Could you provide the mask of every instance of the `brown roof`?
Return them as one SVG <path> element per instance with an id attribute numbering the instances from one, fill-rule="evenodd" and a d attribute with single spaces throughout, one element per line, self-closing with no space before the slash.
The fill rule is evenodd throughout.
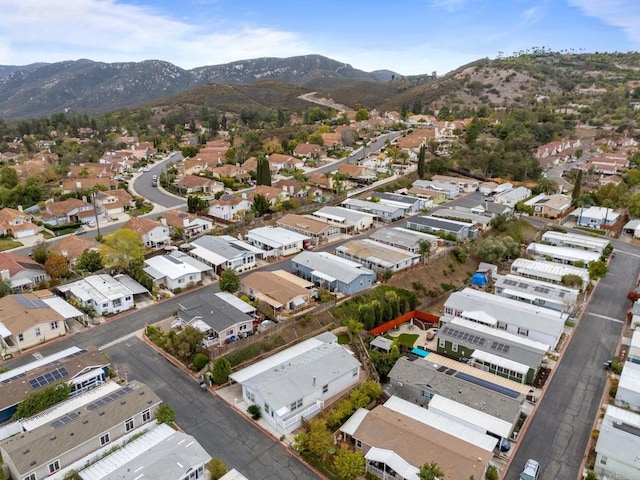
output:
<path id="1" fill-rule="evenodd" d="M 269 298 L 280 304 L 285 304 L 297 297 L 302 295 L 309 296 L 312 292 L 302 287 L 297 283 L 288 280 L 282 276 L 272 272 L 264 271 L 254 272 L 248 275 L 241 280 L 242 285 L 264 295 Z"/>
<path id="2" fill-rule="evenodd" d="M 490 452 L 428 425 L 420 422 L 381 405 L 369 412 L 354 433 L 353 438 L 357 439 L 370 446 L 393 451 L 414 467 L 419 468 L 426 463 L 435 461 L 442 470 L 446 479 L 468 479 L 472 474 L 474 478 L 482 478 L 485 469 L 492 456 Z"/>
<path id="3" fill-rule="evenodd" d="M 193 221 L 197 218 L 197 215 L 186 212 L 179 210 L 170 210 L 165 212 L 165 218 L 168 225 L 175 227 L 180 227 L 184 226 L 184 219 L 187 219 L 189 223 Z"/>
<path id="4" fill-rule="evenodd" d="M 83 177 L 80 172 L 87 173 L 84 177 L 97 177 L 106 175 L 109 170 L 111 170 L 112 165 L 108 164 L 88 163 L 77 165 L 71 165 L 69 168 L 69 178 L 76 178 Z"/>
<path id="5" fill-rule="evenodd" d="M 313 153 L 320 153 L 323 147 L 319 145 L 315 144 L 306 143 L 302 143 L 297 145 L 294 150 L 294 154 L 303 155 L 307 155 Z"/>
<path id="6" fill-rule="evenodd" d="M 72 262 L 83 253 L 86 249 L 97 249 L 99 245 L 97 242 L 75 235 L 69 235 L 65 237 L 58 243 L 48 249 L 52 252 L 63 255 L 70 261 Z"/>
<path id="7" fill-rule="evenodd" d="M 232 178 L 236 176 L 241 173 L 245 173 L 245 169 L 241 166 L 230 164 L 226 164 L 217 167 L 212 170 L 220 177 L 227 177 Z"/>
<path id="8" fill-rule="evenodd" d="M 216 182 L 211 179 L 204 177 L 196 175 L 186 175 L 181 179 L 179 180 L 178 184 L 183 187 L 194 187 L 208 185 Z"/>
<path id="9" fill-rule="evenodd" d="M 254 190 L 250 196 L 251 199 L 255 198 L 256 195 L 262 195 L 268 200 L 270 200 L 278 197 L 281 195 L 286 195 L 286 192 L 278 188 L 265 185 L 257 185 Z"/>
<path id="10" fill-rule="evenodd" d="M 132 230 L 141 235 L 148 233 L 157 227 L 161 227 L 163 225 L 161 223 L 146 218 L 140 217 L 132 217 L 124 224 L 122 228 L 126 228 Z"/>
<path id="11" fill-rule="evenodd" d="M 328 188 L 332 188 L 333 184 L 333 179 L 330 177 L 325 177 L 324 174 L 318 172 L 314 172 L 308 175 L 308 181 L 311 183 Z"/>
<path id="12" fill-rule="evenodd" d="M 322 135 L 323 143 L 324 146 L 332 146 L 343 143 L 342 142 L 342 137 L 341 133 L 336 133 L 331 132 L 327 133 L 323 133 Z"/>
<path id="13" fill-rule="evenodd" d="M 21 377 L 10 379 L 0 387 L 0 410 L 17 404 L 22 401 L 25 397 L 34 391 L 44 387 L 45 385 L 40 386 L 33 390 L 28 381 L 49 373 L 58 368 L 65 367 L 69 374 L 64 380 L 69 380 L 82 371 L 87 367 L 108 365 L 109 363 L 97 347 L 91 346 L 79 353 L 70 357 L 64 358 L 28 371 L 25 377 Z"/>
<path id="14" fill-rule="evenodd" d="M 71 191 L 82 190 L 92 188 L 99 186 L 104 187 L 108 189 L 116 184 L 110 179 L 106 177 L 101 178 L 95 177 L 88 177 L 86 178 L 80 178 L 73 180 L 67 180 L 62 182 L 62 187 L 63 191 Z"/>
<path id="15" fill-rule="evenodd" d="M 213 167 L 218 162 L 212 162 L 199 156 L 197 157 L 184 160 L 183 165 L 184 171 L 187 173 L 197 172 L 207 170 L 211 170 L 212 165 Z"/>
<path id="16" fill-rule="evenodd" d="M 285 164 L 289 162 L 298 162 L 301 160 L 298 160 L 291 156 L 282 154 L 274 153 L 270 155 L 269 155 L 268 159 L 270 163 L 281 164 Z"/>
<path id="17" fill-rule="evenodd" d="M 222 195 L 218 200 L 214 200 L 210 205 L 236 205 L 245 200 L 241 197 L 236 195 L 227 193 Z"/>
<path id="18" fill-rule="evenodd" d="M 32 215 L 8 207 L 4 207 L 6 208 L 0 209 L 0 228 L 5 229 L 10 229 L 16 231 L 16 230 L 29 229 L 34 227 L 34 225 L 31 221 Z M 17 218 L 23 218 L 23 225 L 13 225 L 12 222 Z"/>
<path id="19" fill-rule="evenodd" d="M 87 206 L 91 206 L 91 204 L 76 198 L 70 198 L 57 202 L 53 202 L 46 204 L 46 210 L 53 215 L 58 216 L 63 216 L 75 208 L 79 208 Z"/>
<path id="20" fill-rule="evenodd" d="M 0 252 L 0 270 L 8 270 L 11 277 L 16 274 L 16 273 L 25 269 L 31 269 L 44 270 L 44 267 L 32 259 L 27 256 L 8 252 Z"/>
<path id="21" fill-rule="evenodd" d="M 0 298 L 0 320 L 7 328 L 11 332 L 16 335 L 40 324 L 45 323 L 64 320 L 64 317 L 48 305 L 41 302 L 37 305 L 45 305 L 44 307 L 40 306 L 33 308 L 28 308 L 18 301 L 20 297 L 32 302 L 39 300 L 38 296 L 31 293 L 25 293 L 21 294 L 9 295 Z"/>
<path id="22" fill-rule="evenodd" d="M 123 207 L 130 205 L 133 200 L 133 197 L 126 190 L 122 189 L 116 189 L 103 192 L 97 194 L 96 198 L 100 200 L 106 208 Z M 114 197 L 117 199 L 113 202 L 105 202 L 110 197 Z"/>
<path id="23" fill-rule="evenodd" d="M 281 218 L 276 222 L 278 226 L 288 226 L 298 231 L 308 232 L 317 235 L 332 227 L 332 226 L 324 222 L 318 221 L 305 216 L 293 214 L 287 214 Z"/>

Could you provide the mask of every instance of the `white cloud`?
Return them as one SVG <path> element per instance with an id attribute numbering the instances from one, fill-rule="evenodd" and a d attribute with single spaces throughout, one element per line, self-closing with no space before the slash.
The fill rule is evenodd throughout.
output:
<path id="1" fill-rule="evenodd" d="M 523 12 L 522 17 L 526 24 L 533 24 L 539 22 L 543 18 L 543 14 L 541 10 L 537 7 L 533 7 Z"/>
<path id="2" fill-rule="evenodd" d="M 204 28 L 171 19 L 150 8 L 124 4 L 111 0 L 2 0 L 2 14 L 0 18 L 0 64 L 23 64 L 42 61 L 48 62 L 82 58 L 108 62 L 159 59 L 170 61 L 184 68 L 228 62 L 234 60 L 267 56 L 287 56 L 299 54 L 309 49 L 295 33 L 245 25 L 236 26 L 233 30 L 223 29 L 212 22 Z"/>
<path id="3" fill-rule="evenodd" d="M 582 10 L 586 15 L 597 18 L 602 22 L 608 25 L 620 28 L 624 31 L 629 40 L 633 42 L 635 45 L 640 46 L 640 19 L 640 3 L 636 0 L 568 0 L 570 4 Z"/>
<path id="4" fill-rule="evenodd" d="M 468 0 L 431 0 L 431 5 L 436 8 L 445 10 L 451 12 L 460 9 Z"/>

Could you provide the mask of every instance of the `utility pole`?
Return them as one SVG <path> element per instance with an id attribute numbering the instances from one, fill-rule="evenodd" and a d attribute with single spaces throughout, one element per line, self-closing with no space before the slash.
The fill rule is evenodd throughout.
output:
<path id="1" fill-rule="evenodd" d="M 94 213 L 96 224 L 98 236 L 101 236 L 99 224 L 99 219 L 95 201 L 96 193 L 94 190 L 91 194 L 92 202 L 94 210 Z"/>

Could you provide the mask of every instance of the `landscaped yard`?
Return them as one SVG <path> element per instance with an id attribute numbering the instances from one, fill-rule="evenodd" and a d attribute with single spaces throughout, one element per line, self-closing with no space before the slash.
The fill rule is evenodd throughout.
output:
<path id="1" fill-rule="evenodd" d="M 345 345 L 350 343 L 350 338 L 348 334 L 344 333 L 338 336 L 338 344 L 343 345 Z"/>
<path id="2" fill-rule="evenodd" d="M 413 348 L 415 343 L 420 336 L 417 334 L 413 334 L 401 333 L 398 337 L 394 337 L 389 335 L 385 335 L 386 338 L 393 340 L 397 338 L 398 346 L 403 345 L 410 349 Z"/>
<path id="3" fill-rule="evenodd" d="M 24 246 L 23 243 L 22 243 L 11 238 L 0 238 L 0 251 L 5 251 L 11 249 L 20 247 Z"/>

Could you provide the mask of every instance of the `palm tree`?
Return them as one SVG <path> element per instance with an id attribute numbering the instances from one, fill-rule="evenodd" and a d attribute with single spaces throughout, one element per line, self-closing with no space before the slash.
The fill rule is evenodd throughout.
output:
<path id="1" fill-rule="evenodd" d="M 431 243 L 427 240 L 424 239 L 419 241 L 418 246 L 418 251 L 422 260 L 424 264 L 428 263 L 431 253 Z"/>

